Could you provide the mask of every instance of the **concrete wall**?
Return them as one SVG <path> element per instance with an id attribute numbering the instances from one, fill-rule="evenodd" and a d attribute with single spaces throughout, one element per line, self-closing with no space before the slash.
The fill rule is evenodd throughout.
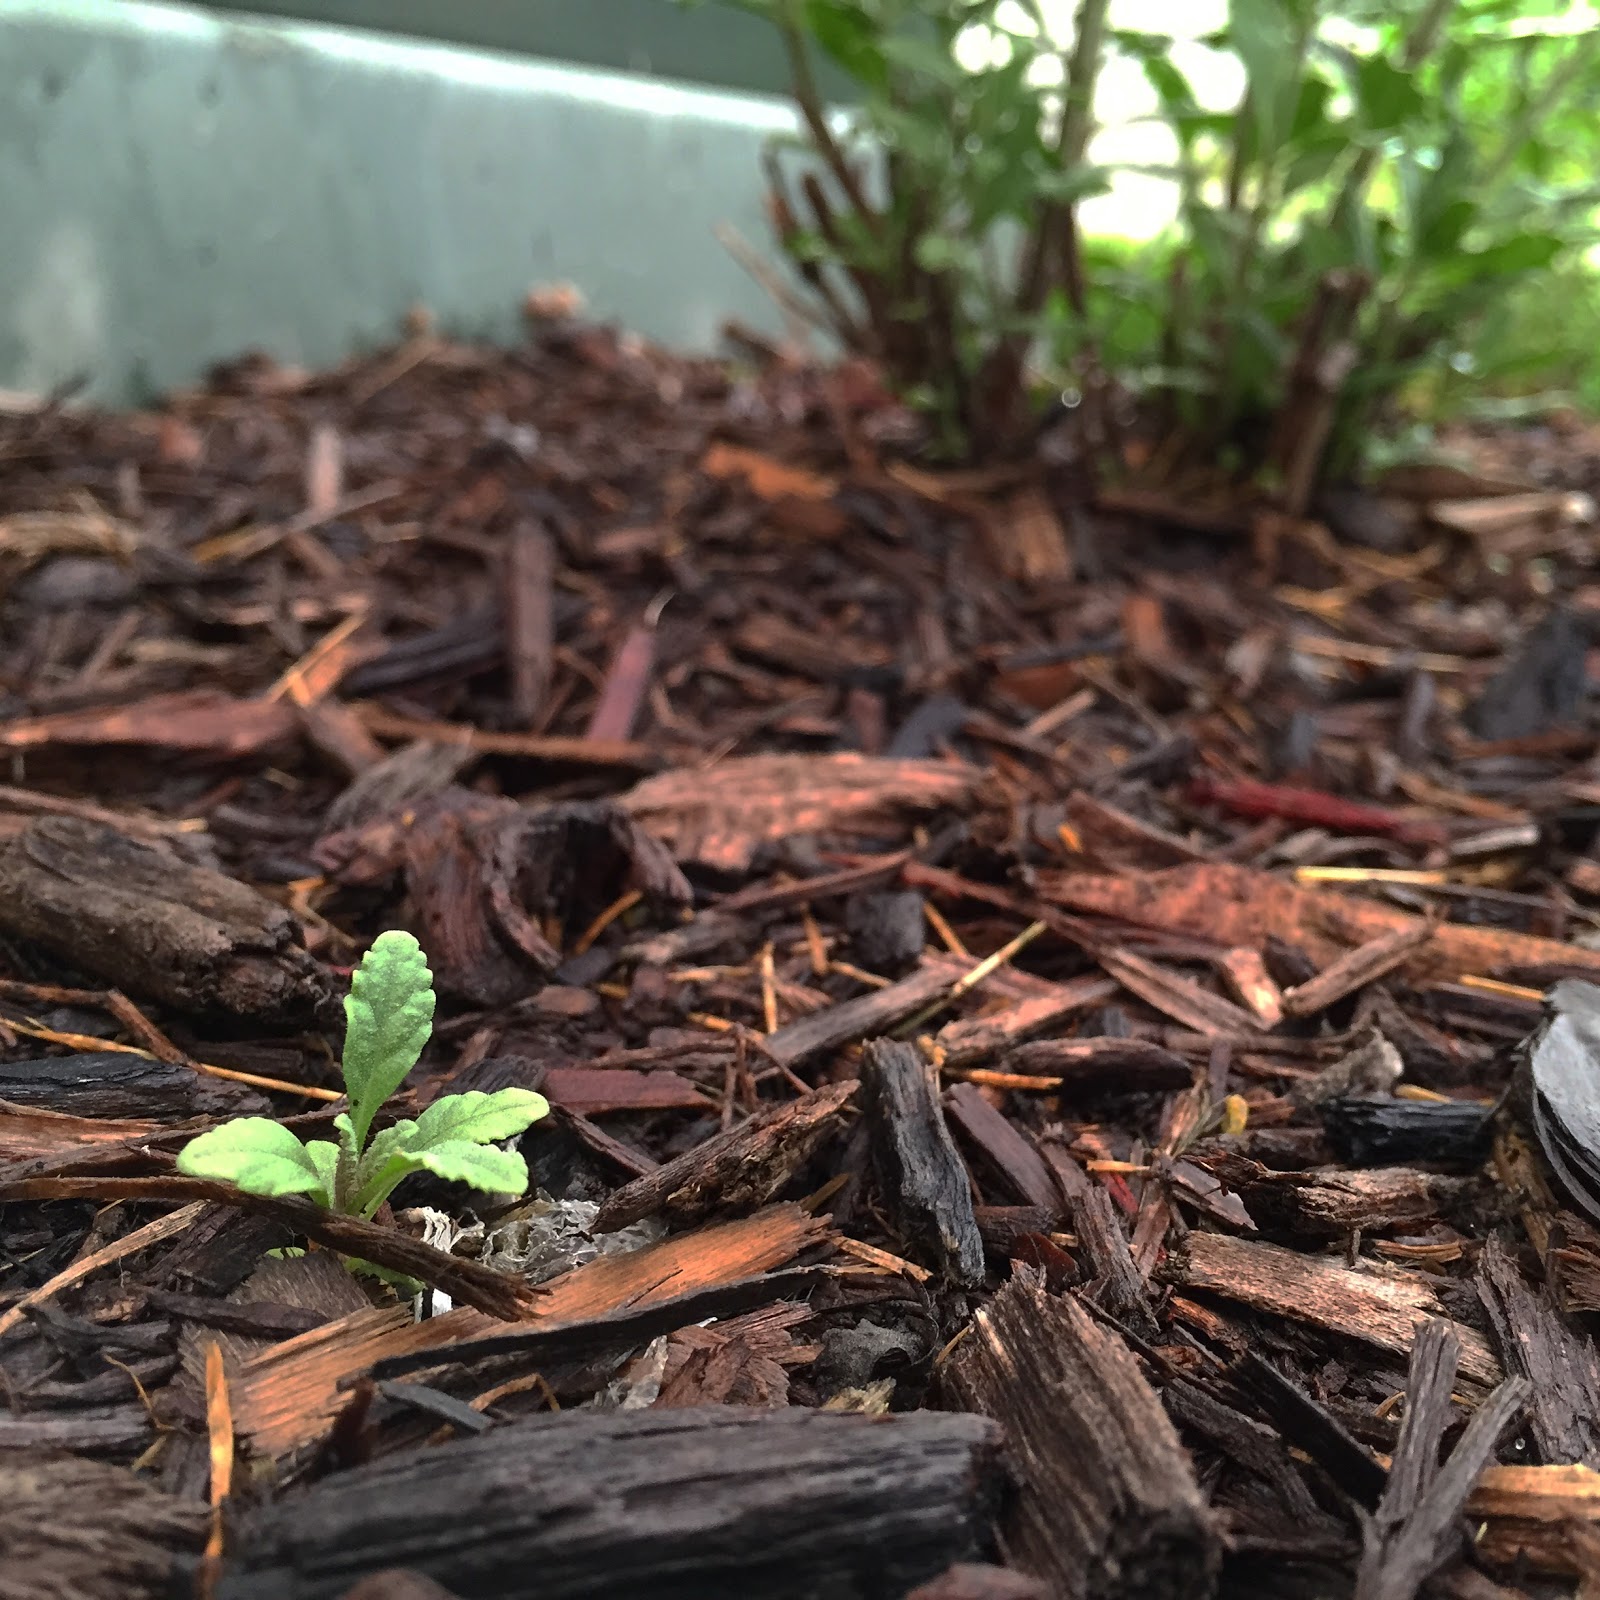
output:
<path id="1" fill-rule="evenodd" d="M 317 26 L 241 20 L 194 8 L 111 0 L 0 0 L 0 48 L 8 90 L 0 99 L 0 213 L 6 218 L 6 248 L 0 251 L 0 387 L 39 390 L 85 374 L 97 399 L 126 403 L 195 378 L 211 363 L 257 347 L 289 360 L 320 363 L 391 336 L 408 305 L 424 302 L 453 330 L 512 338 L 522 296 L 531 284 L 573 281 L 596 313 L 673 344 L 704 349 L 728 315 L 773 327 L 771 304 L 713 237 L 720 222 L 767 249 L 757 154 L 763 137 L 792 125 L 783 102 Z"/>
<path id="2" fill-rule="evenodd" d="M 263 15 L 390 32 L 475 48 L 517 53 L 610 70 L 627 71 L 745 91 L 778 94 L 788 91 L 788 74 L 777 32 L 762 20 L 713 1 L 687 8 L 672 0 L 253 0 L 200 0 L 205 9 L 224 13 L 250 10 Z M 842 77 L 829 85 L 836 92 L 846 87 Z"/>

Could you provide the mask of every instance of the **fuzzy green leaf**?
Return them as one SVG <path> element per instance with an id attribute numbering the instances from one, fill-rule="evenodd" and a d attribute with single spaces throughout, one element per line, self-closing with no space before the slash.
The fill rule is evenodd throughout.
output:
<path id="1" fill-rule="evenodd" d="M 431 1033 L 435 1002 L 431 973 L 419 944 L 410 934 L 394 930 L 381 933 L 356 970 L 345 1006 L 348 1026 L 342 1063 L 356 1150 L 363 1146 L 374 1115 L 414 1067 Z"/>
<path id="2" fill-rule="evenodd" d="M 424 1169 L 447 1181 L 460 1182 L 491 1194 L 521 1195 L 527 1188 L 529 1177 L 525 1159 L 518 1153 L 505 1151 L 493 1145 L 480 1145 L 467 1140 L 451 1140 L 428 1149 L 411 1153 L 410 1157 L 420 1169 Z"/>
<path id="3" fill-rule="evenodd" d="M 373 1136 L 361 1163 L 363 1171 L 374 1170 L 393 1155 L 412 1148 L 417 1126 L 415 1120 L 400 1120 Z"/>
<path id="4" fill-rule="evenodd" d="M 331 1171 L 322 1150 L 304 1145 L 291 1131 L 269 1118 L 253 1117 L 230 1121 L 191 1140 L 178 1157 L 177 1170 L 185 1176 L 230 1182 L 245 1192 L 266 1196 L 306 1195 L 323 1208 L 331 1206 Z M 324 1147 L 337 1157 L 336 1147 L 330 1144 Z"/>
<path id="5" fill-rule="evenodd" d="M 444 1178 L 486 1187 L 477 1174 L 490 1174 L 495 1180 L 494 1192 L 522 1193 L 527 1181 L 526 1167 L 519 1155 L 501 1163 L 491 1159 L 502 1154 L 491 1150 L 489 1163 L 461 1156 L 464 1149 L 516 1136 L 549 1111 L 544 1096 L 521 1088 L 508 1088 L 491 1094 L 478 1091 L 444 1097 L 426 1108 L 417 1121 L 403 1120 L 377 1134 L 361 1163 L 355 1206 L 357 1213 L 370 1216 L 407 1175 L 427 1169 Z M 443 1149 L 443 1166 L 431 1158 Z"/>
<path id="6" fill-rule="evenodd" d="M 526 1089 L 513 1087 L 490 1093 L 475 1091 L 445 1096 L 426 1107 L 415 1122 L 415 1134 L 403 1146 L 414 1153 L 451 1141 L 463 1140 L 484 1144 L 514 1137 L 548 1114 L 549 1106 L 544 1096 Z"/>
<path id="7" fill-rule="evenodd" d="M 520 1154 L 504 1152 L 494 1145 L 478 1145 L 467 1140 L 450 1140 L 426 1150 L 389 1150 L 380 1161 L 367 1166 L 356 1199 L 355 1213 L 370 1218 L 403 1180 L 416 1172 L 429 1171 L 448 1181 L 463 1182 L 492 1193 L 522 1194 L 528 1183 L 527 1165 Z"/>

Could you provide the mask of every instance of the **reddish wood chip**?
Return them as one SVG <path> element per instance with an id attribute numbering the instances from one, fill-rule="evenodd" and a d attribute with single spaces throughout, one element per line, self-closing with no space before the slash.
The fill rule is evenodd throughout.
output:
<path id="1" fill-rule="evenodd" d="M 914 817 L 942 808 L 967 809 L 981 775 L 978 769 L 951 762 L 876 759 L 845 753 L 828 755 L 761 755 L 731 759 L 711 768 L 675 770 L 644 780 L 621 798 L 621 803 L 680 860 L 734 872 L 747 868 L 762 844 L 801 835 L 833 832 L 864 838 L 897 839 Z"/>
<path id="2" fill-rule="evenodd" d="M 1114 877 L 1064 873 L 1040 874 L 1039 891 L 1044 897 L 1076 910 L 1120 918 L 1144 926 L 1211 939 L 1231 947 L 1247 944 L 1258 947 L 1269 934 L 1297 946 L 1323 966 L 1352 948 L 1385 936 L 1428 927 L 1425 919 L 1365 898 L 1303 888 L 1268 873 L 1224 862 Z M 1553 968 L 1600 975 L 1600 951 L 1509 930 L 1444 922 L 1433 925 L 1433 936 L 1408 956 L 1403 969 L 1412 982 L 1450 981 L 1465 975 L 1491 976 Z"/>
<path id="3" fill-rule="evenodd" d="M 0 723 L 0 748 L 19 749 L 53 745 L 72 746 L 130 745 L 172 749 L 218 757 L 243 757 L 292 740 L 301 724 L 294 706 L 283 701 L 238 698 L 215 690 L 198 691 L 156 695 L 130 704 Z"/>
<path id="4" fill-rule="evenodd" d="M 614 1112 L 667 1109 L 715 1109 L 712 1102 L 698 1085 L 670 1071 L 643 1072 L 579 1067 L 552 1067 L 544 1076 L 543 1091 L 552 1102 L 585 1116 Z"/>

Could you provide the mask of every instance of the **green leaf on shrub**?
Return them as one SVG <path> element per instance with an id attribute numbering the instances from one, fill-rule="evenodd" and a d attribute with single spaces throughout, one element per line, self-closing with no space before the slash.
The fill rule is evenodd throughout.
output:
<path id="1" fill-rule="evenodd" d="M 1297 100 L 1300 59 L 1296 43 L 1300 30 L 1295 7 L 1287 0 L 1229 0 L 1229 37 L 1246 70 L 1250 110 L 1263 156 L 1273 156 L 1288 131 Z"/>
<path id="2" fill-rule="evenodd" d="M 915 256 L 918 265 L 926 272 L 941 273 L 961 270 L 972 264 L 976 254 L 976 247 L 972 241 L 944 235 L 929 234 L 918 240 Z"/>
<path id="3" fill-rule="evenodd" d="M 1420 254 L 1428 258 L 1450 257 L 1459 249 L 1463 237 L 1478 215 L 1478 205 L 1466 197 L 1459 197 L 1441 206 L 1417 241 Z"/>
<path id="4" fill-rule="evenodd" d="M 1315 73 L 1308 73 L 1301 82 L 1293 120 L 1289 133 L 1290 141 L 1298 146 L 1309 140 L 1325 139 L 1333 126 L 1328 119 L 1327 108 L 1332 96 L 1332 87 L 1325 78 Z M 1334 130 L 1337 136 L 1343 137 L 1343 130 Z"/>
<path id="5" fill-rule="evenodd" d="M 806 32 L 822 51 L 846 72 L 864 85 L 880 89 L 886 86 L 888 79 L 887 63 L 879 45 L 878 30 L 858 5 L 832 0 L 806 0 L 803 13 Z"/>
<path id="6" fill-rule="evenodd" d="M 1340 132 L 1335 130 L 1298 151 L 1287 167 L 1281 181 L 1283 194 L 1286 198 L 1320 182 L 1328 176 L 1335 166 L 1349 151 L 1349 140 Z"/>
<path id="7" fill-rule="evenodd" d="M 1356 73 L 1356 96 L 1363 126 L 1371 132 L 1386 132 L 1400 126 L 1426 109 L 1426 100 L 1416 85 L 1412 74 L 1397 67 L 1382 56 L 1372 56 L 1361 60 Z"/>
<path id="8" fill-rule="evenodd" d="M 1443 272 L 1453 281 L 1466 282 L 1493 277 L 1504 277 L 1537 270 L 1549 264 L 1564 246 L 1559 236 L 1547 234 L 1528 234 L 1505 240 L 1480 250 L 1460 252 Z"/>
<path id="9" fill-rule="evenodd" d="M 1082 199 L 1108 192 L 1111 186 L 1109 177 L 1104 168 L 1086 165 L 1075 169 L 1052 169 L 1040 173 L 1034 184 L 1039 197 L 1058 204 L 1069 204 Z"/>
<path id="10" fill-rule="evenodd" d="M 912 33 L 886 35 L 879 46 L 883 59 L 893 65 L 911 73 L 925 76 L 944 86 L 971 88 L 973 77 L 958 64 L 951 53 L 932 38 Z"/>

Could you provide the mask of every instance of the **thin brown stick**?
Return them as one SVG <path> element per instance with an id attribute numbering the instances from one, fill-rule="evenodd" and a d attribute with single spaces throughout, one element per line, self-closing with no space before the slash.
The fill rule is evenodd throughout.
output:
<path id="1" fill-rule="evenodd" d="M 880 231 L 880 220 L 863 193 L 857 178 L 827 122 L 820 92 L 815 80 L 803 34 L 791 7 L 786 6 L 777 20 L 790 64 L 795 101 L 820 156 L 868 230 L 876 236 Z"/>

